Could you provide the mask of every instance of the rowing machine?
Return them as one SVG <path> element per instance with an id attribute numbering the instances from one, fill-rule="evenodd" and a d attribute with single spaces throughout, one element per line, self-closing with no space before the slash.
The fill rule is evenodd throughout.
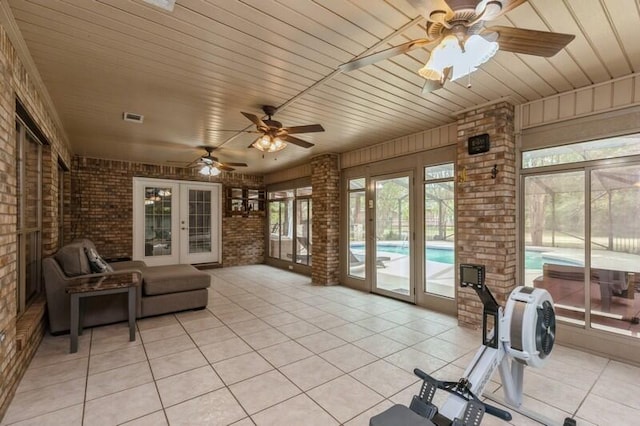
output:
<path id="1" fill-rule="evenodd" d="M 517 287 L 511 293 L 504 309 L 498 304 L 485 283 L 485 268 L 481 265 L 462 264 L 460 268 L 460 286 L 474 289 L 483 303 L 483 316 L 482 343 L 462 377 L 456 382 L 442 382 L 415 368 L 414 373 L 424 381 L 419 395 L 414 396 L 409 408 L 398 404 L 370 419 L 370 426 L 423 426 L 432 425 L 475 426 L 480 424 L 485 412 L 508 421 L 513 418 L 509 412 L 483 402 L 479 398 L 497 369 L 500 373 L 505 399 L 510 406 L 518 407 L 522 404 L 524 366 L 542 367 L 552 350 L 555 337 L 555 316 L 552 299 L 547 290 L 527 287 Z M 432 402 L 436 389 L 443 389 L 451 394 L 439 410 Z"/>

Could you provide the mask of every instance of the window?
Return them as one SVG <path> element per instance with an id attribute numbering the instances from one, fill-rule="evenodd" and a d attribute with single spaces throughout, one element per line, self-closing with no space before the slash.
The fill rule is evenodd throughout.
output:
<path id="1" fill-rule="evenodd" d="M 64 190 L 65 182 L 65 170 L 62 164 L 59 163 L 57 168 L 58 190 L 58 228 L 57 226 L 58 233 L 58 248 L 61 248 L 64 244 L 64 198 L 65 194 Z"/>
<path id="2" fill-rule="evenodd" d="M 424 198 L 425 202 L 424 211 L 424 237 L 425 245 L 424 249 L 425 277 L 424 290 L 428 293 L 450 298 L 455 297 L 455 230 L 454 167 L 453 163 L 425 167 Z"/>
<path id="3" fill-rule="evenodd" d="M 523 170 L 524 204 L 522 235 L 525 245 L 522 261 L 526 285 L 546 288 L 554 299 L 557 315 L 566 322 L 574 323 L 587 327 L 636 337 L 640 336 L 639 314 L 640 307 L 640 224 L 637 219 L 640 215 L 640 158 L 639 153 L 640 134 L 532 151 L 523 153 L 523 162 L 529 161 L 529 169 Z M 547 165 L 554 165 L 551 172 Z"/>
<path id="4" fill-rule="evenodd" d="M 349 200 L 348 198 L 349 222 L 349 243 L 348 274 L 353 277 L 360 278 L 365 278 L 366 269 L 365 266 L 366 255 L 365 238 L 366 225 L 365 218 L 366 209 L 365 208 L 365 178 L 357 178 L 349 180 L 348 186 Z"/>
<path id="5" fill-rule="evenodd" d="M 522 154 L 522 168 L 525 169 L 555 165 L 575 163 L 593 160 L 598 160 L 637 155 L 640 155 L 640 134 L 634 134 L 623 136 L 560 146 L 556 147 L 527 151 Z"/>
<path id="6" fill-rule="evenodd" d="M 585 179 L 583 171 L 567 171 L 564 172 L 540 174 L 524 177 L 524 231 L 523 240 L 525 244 L 523 264 L 526 285 L 547 288 L 550 292 L 556 305 L 557 315 L 562 317 L 567 321 L 584 324 L 584 293 L 585 221 Z M 561 286 L 565 288 L 566 292 L 560 291 Z"/>
<path id="7" fill-rule="evenodd" d="M 312 264 L 312 212 L 311 187 L 301 187 L 301 188 L 272 191 L 268 192 L 269 232 L 268 256 L 272 258 L 309 266 Z"/>
<path id="8" fill-rule="evenodd" d="M 312 241 L 311 226 L 312 212 L 311 187 L 306 188 L 296 189 L 296 253 L 295 262 L 300 264 L 311 265 L 311 247 Z"/>
<path id="9" fill-rule="evenodd" d="M 41 218 L 42 198 L 41 190 L 42 180 L 42 146 L 40 142 L 21 120 L 16 119 L 16 136 L 17 158 L 16 169 L 17 191 L 17 272 L 18 284 L 16 288 L 17 304 L 17 314 L 24 312 L 29 305 L 41 292 L 41 244 L 42 222 Z"/>

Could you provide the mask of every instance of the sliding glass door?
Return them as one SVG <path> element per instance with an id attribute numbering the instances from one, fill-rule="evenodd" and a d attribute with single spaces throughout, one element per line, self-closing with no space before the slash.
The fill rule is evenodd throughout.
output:
<path id="1" fill-rule="evenodd" d="M 640 221 L 640 158 L 638 151 L 640 134 L 523 152 L 523 192 L 522 237 L 525 249 L 521 259 L 525 285 L 548 289 L 554 300 L 557 315 L 564 322 L 590 329 L 639 338 L 640 334 Z"/>
<path id="2" fill-rule="evenodd" d="M 373 286 L 375 291 L 408 301 L 414 301 L 413 270 L 412 242 L 413 238 L 412 215 L 412 177 L 409 173 L 376 177 L 371 180 L 374 190 L 374 218 L 372 254 L 368 264 L 375 270 Z"/>

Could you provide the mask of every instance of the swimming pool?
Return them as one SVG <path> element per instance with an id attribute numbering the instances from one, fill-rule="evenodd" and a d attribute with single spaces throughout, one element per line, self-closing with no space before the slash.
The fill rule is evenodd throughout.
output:
<path id="1" fill-rule="evenodd" d="M 555 257 L 545 256 L 544 252 L 536 250 L 525 250 L 525 269 L 542 269 L 543 263 L 551 263 L 560 265 L 577 266 L 584 266 L 579 262 L 566 259 L 559 259 Z M 425 249 L 425 257 L 427 261 L 436 262 L 452 265 L 455 261 L 454 256 L 454 252 L 452 247 L 431 247 L 427 246 Z M 398 254 L 409 255 L 409 250 L 406 244 L 393 244 L 381 242 L 377 246 L 377 251 L 378 255 L 391 254 Z M 351 244 L 351 249 L 359 253 L 363 253 L 364 249 L 364 244 L 358 243 Z"/>

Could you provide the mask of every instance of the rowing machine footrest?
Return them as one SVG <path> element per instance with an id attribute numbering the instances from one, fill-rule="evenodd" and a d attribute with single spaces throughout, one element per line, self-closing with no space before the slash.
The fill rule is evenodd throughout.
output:
<path id="1" fill-rule="evenodd" d="M 370 419 L 369 426 L 435 426 L 435 424 L 430 420 L 419 415 L 404 405 L 396 404 L 383 412 L 375 416 Z"/>
<path id="2" fill-rule="evenodd" d="M 484 415 L 485 411 L 485 407 L 483 403 L 479 401 L 475 400 L 468 400 L 465 411 L 462 418 L 462 419 L 456 417 L 452 423 L 452 426 L 479 426 Z"/>
<path id="3" fill-rule="evenodd" d="M 413 411 L 422 416 L 431 419 L 436 414 L 438 410 L 436 406 L 431 403 L 437 389 L 437 384 L 432 382 L 429 378 L 424 378 L 419 395 L 414 395 L 409 408 Z"/>
<path id="4" fill-rule="evenodd" d="M 414 395 L 409 408 L 414 412 L 423 417 L 430 419 L 432 419 L 438 411 L 437 407 L 430 402 L 422 401 L 418 396 Z"/>

